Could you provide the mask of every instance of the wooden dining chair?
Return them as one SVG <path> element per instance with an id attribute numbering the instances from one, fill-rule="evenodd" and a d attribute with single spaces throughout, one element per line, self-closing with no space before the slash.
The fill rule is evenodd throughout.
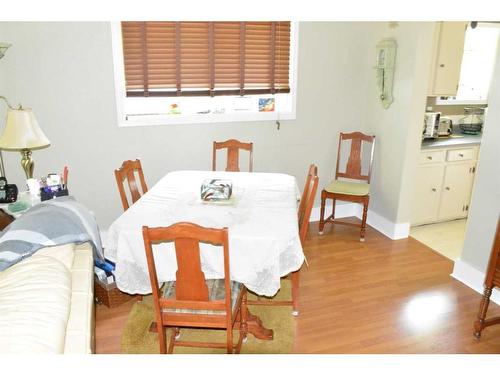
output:
<path id="1" fill-rule="evenodd" d="M 143 235 L 149 273 L 153 295 L 156 325 L 161 353 L 172 353 L 174 346 L 221 348 L 226 348 L 228 353 L 240 352 L 242 343 L 247 334 L 247 326 L 246 289 L 243 284 L 230 280 L 228 232 L 227 228 L 219 229 L 207 228 L 191 223 L 181 222 L 168 227 L 150 228 L 143 226 Z M 166 282 L 162 292 L 160 291 L 153 253 L 152 244 L 174 241 L 177 264 L 176 281 Z M 209 243 L 223 248 L 224 270 L 224 279 L 206 279 L 201 267 L 199 242 Z M 174 336 L 180 334 L 179 327 L 188 327 L 218 329 L 225 329 L 227 334 L 227 340 L 226 344 L 186 341 L 177 340 Z M 233 346 L 233 329 L 238 317 L 240 322 L 240 332 L 237 344 Z M 170 326 L 174 331 L 169 342 L 167 351 L 165 329 Z"/>
<path id="2" fill-rule="evenodd" d="M 244 150 L 249 151 L 249 172 L 252 172 L 253 166 L 253 143 L 245 143 L 234 139 L 232 139 L 222 142 L 213 141 L 213 149 L 212 170 L 216 172 L 216 160 L 217 150 L 223 149 L 227 149 L 227 158 L 226 171 L 235 172 L 239 172 L 239 153 L 240 149 Z"/>
<path id="3" fill-rule="evenodd" d="M 128 209 L 130 205 L 136 202 L 142 195 L 148 191 L 147 185 L 146 185 L 140 159 L 128 160 L 123 162 L 121 167 L 115 170 L 114 172 L 124 211 Z M 131 200 L 132 202 L 129 204 L 124 186 L 124 181 L 126 180 L 129 188 Z M 142 193 L 138 190 L 138 184 L 136 180 L 136 173 L 138 174 L 141 187 Z"/>
<path id="4" fill-rule="evenodd" d="M 311 214 L 317 190 L 319 179 L 317 173 L 317 167 L 314 165 L 310 165 L 301 199 L 299 205 L 298 214 L 299 236 L 303 248 L 304 246 L 308 229 Z M 269 299 L 264 299 L 260 298 L 257 300 L 248 301 L 247 304 L 256 305 L 287 306 L 292 304 L 292 315 L 297 316 L 299 315 L 298 304 L 299 299 L 300 269 L 291 273 L 292 289 L 292 300 L 276 301 Z"/>
<path id="5" fill-rule="evenodd" d="M 323 234 L 324 227 L 327 222 L 332 223 L 360 227 L 360 241 L 364 241 L 365 235 L 366 223 L 369 201 L 370 183 L 374 152 L 375 136 L 371 135 L 367 135 L 360 132 L 355 132 L 351 133 L 340 133 L 335 175 L 335 179 L 328 184 L 326 188 L 321 191 L 321 207 L 319 229 L 319 234 Z M 363 211 L 361 224 L 352 223 L 335 219 L 335 206 L 337 200 L 359 203 L 363 205 Z M 346 166 L 343 172 L 339 168 L 340 163 L 342 146 L 350 143 L 350 149 Z M 333 202 L 332 214 L 325 219 L 324 216 L 326 200 L 331 198 Z M 368 159 L 367 170 L 364 175 L 362 171 L 363 157 L 363 153 Z M 363 144 L 369 147 L 368 152 L 364 152 Z"/>

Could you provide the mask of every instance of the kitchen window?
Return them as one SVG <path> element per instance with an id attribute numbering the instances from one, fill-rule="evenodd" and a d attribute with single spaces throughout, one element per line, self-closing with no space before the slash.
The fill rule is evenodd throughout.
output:
<path id="1" fill-rule="evenodd" d="M 118 115 L 120 126 L 192 123 L 291 119 L 295 118 L 296 53 L 297 25 L 285 21 L 265 22 L 125 22 L 113 24 L 113 44 Z"/>

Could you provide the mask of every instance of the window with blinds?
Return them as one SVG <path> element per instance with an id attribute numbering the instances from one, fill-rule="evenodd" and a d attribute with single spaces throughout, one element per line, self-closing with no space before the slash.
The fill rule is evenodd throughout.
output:
<path id="1" fill-rule="evenodd" d="M 278 21 L 274 22 L 121 22 L 126 88 L 126 97 L 209 96 L 289 93 L 290 37 L 290 22 Z"/>

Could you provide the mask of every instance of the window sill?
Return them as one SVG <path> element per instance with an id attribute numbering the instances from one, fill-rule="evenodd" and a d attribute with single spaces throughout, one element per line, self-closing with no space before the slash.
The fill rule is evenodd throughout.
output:
<path id="1" fill-rule="evenodd" d="M 127 118 L 120 119 L 118 126 L 122 127 L 147 126 L 164 125 L 198 124 L 236 122 L 274 121 L 279 120 L 294 120 L 296 116 L 295 112 L 278 113 L 274 112 L 268 113 L 234 113 L 212 114 L 177 115 L 128 115 Z"/>
<path id="2" fill-rule="evenodd" d="M 487 100 L 452 100 L 440 99 L 436 98 L 436 105 L 483 105 L 487 105 Z"/>

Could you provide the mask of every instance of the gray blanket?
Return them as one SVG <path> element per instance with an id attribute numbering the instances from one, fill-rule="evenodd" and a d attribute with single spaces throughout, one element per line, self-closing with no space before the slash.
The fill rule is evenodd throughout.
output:
<path id="1" fill-rule="evenodd" d="M 62 245 L 70 243 L 82 243 L 90 241 L 94 251 L 94 258 L 103 260 L 102 244 L 97 224 L 93 216 L 86 207 L 79 203 L 71 195 L 46 201 L 34 206 L 12 223 L 1 233 L 0 242 L 0 272 L 25 258 L 30 256 L 43 247 Z"/>

